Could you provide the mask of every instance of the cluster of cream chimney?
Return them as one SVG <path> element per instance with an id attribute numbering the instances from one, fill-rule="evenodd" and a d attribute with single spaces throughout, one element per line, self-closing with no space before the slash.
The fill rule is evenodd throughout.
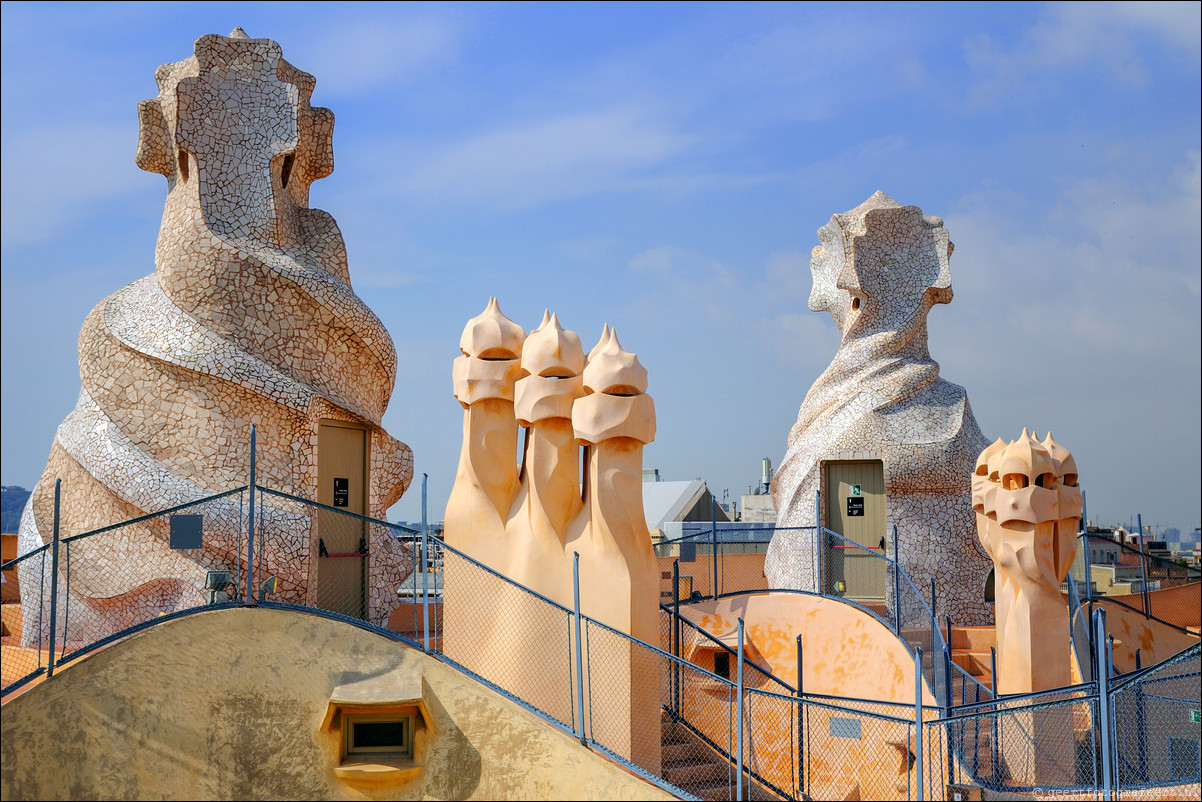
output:
<path id="1" fill-rule="evenodd" d="M 656 609 L 658 575 L 642 510 L 642 447 L 655 438 L 655 410 L 647 390 L 647 373 L 635 355 L 624 350 L 607 324 L 597 345 L 585 356 L 578 335 L 563 328 L 555 315 L 547 314 L 530 336 L 502 314 L 494 297 L 482 314 L 467 323 L 453 369 L 454 395 L 465 410 L 463 448 L 445 519 L 446 540 L 502 574 L 561 603 L 572 604 L 572 552 L 580 553 L 582 605 L 593 617 L 650 642 L 658 636 Z M 520 473 L 516 460 L 518 427 L 527 431 Z M 580 447 L 586 448 L 583 483 L 580 475 Z"/>
<path id="2" fill-rule="evenodd" d="M 555 315 L 548 314 L 530 335 L 503 315 L 494 297 L 482 314 L 467 322 L 453 368 L 454 395 L 464 409 L 463 443 L 457 474 L 445 513 L 445 542 L 512 580 L 570 609 L 574 602 L 573 562 L 578 554 L 580 606 L 586 616 L 647 643 L 659 643 L 659 576 L 642 504 L 642 450 L 655 436 L 655 409 L 647 390 L 647 373 L 635 355 L 624 350 L 609 325 L 586 357 L 578 335 L 563 328 Z M 466 578 L 457 582 L 453 557 L 446 568 L 445 650 L 452 658 L 481 649 L 481 636 L 509 647 L 492 652 L 536 656 L 563 654 L 558 641 L 565 629 L 538 619 L 547 609 L 507 587 L 483 594 Z M 658 683 L 647 681 L 650 653 L 615 640 L 606 656 L 606 676 L 591 675 L 592 687 L 607 685 L 605 716 L 622 720 L 616 732 L 632 733 L 643 722 L 658 723 Z M 506 687 L 535 686 L 530 693 L 553 694 L 555 683 L 536 682 L 527 659 L 503 667 L 492 661 L 493 679 Z M 644 766 L 658 765 L 658 742 L 631 740 L 629 756 Z M 519 427 L 526 430 L 520 468 L 517 462 Z M 551 700 L 542 709 L 554 710 L 557 701 Z"/>

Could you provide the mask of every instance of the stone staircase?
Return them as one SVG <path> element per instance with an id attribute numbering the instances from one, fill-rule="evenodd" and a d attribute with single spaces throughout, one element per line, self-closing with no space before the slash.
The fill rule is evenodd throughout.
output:
<path id="1" fill-rule="evenodd" d="M 951 660 L 987 689 L 991 687 L 990 647 L 996 647 L 996 634 L 994 626 L 957 627 L 952 626 Z M 934 651 L 931 647 L 931 631 L 929 627 L 903 627 L 901 634 L 911 652 L 916 647 L 922 647 L 924 673 L 930 678 Z M 953 704 L 978 701 L 978 689 L 958 674 L 954 674 L 952 684 Z M 981 691 L 980 701 L 987 700 L 987 696 Z M 946 630 L 941 628 L 941 633 L 946 639 Z"/>
<path id="2" fill-rule="evenodd" d="M 662 736 L 661 769 L 663 778 L 677 787 L 702 800 L 733 800 L 735 796 L 734 780 L 735 770 L 726 757 L 718 753 L 688 728 L 663 710 L 662 714 Z M 777 800 L 777 796 L 753 781 L 744 790 L 744 798 L 751 800 Z"/>
<path id="3" fill-rule="evenodd" d="M 994 626 L 952 627 L 951 655 L 952 660 L 987 688 L 991 687 L 992 680 L 990 648 L 996 648 L 996 630 Z"/>

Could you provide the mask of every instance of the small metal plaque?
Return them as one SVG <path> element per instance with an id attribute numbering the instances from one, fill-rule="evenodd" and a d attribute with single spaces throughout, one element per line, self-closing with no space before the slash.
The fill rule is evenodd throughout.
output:
<path id="1" fill-rule="evenodd" d="M 830 737 L 837 737 L 855 739 L 861 739 L 861 720 L 843 717 L 832 716 L 829 720 Z"/>
<path id="2" fill-rule="evenodd" d="M 170 549 L 198 549 L 202 547 L 203 516 L 198 514 L 170 515 Z"/>
<path id="3" fill-rule="evenodd" d="M 847 500 L 847 517 L 864 517 L 864 497 L 849 497 Z"/>
<path id="4" fill-rule="evenodd" d="M 334 477 L 333 506 L 338 507 L 349 507 L 349 478 Z"/>

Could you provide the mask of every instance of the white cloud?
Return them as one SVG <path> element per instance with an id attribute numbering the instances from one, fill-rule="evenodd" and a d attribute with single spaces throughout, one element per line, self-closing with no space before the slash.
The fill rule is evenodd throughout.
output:
<path id="1" fill-rule="evenodd" d="M 616 237 L 599 235 L 595 236 L 580 237 L 559 242 L 554 245 L 554 251 L 565 258 L 575 262 L 601 262 L 609 260 L 620 241 Z"/>
<path id="2" fill-rule="evenodd" d="M 1098 10 L 1104 15 L 1108 15 L 1116 23 L 1139 28 L 1162 38 L 1171 46 L 1185 50 L 1197 51 L 1202 43 L 1202 19 L 1197 2 L 1156 2 L 1148 0 L 1136 2 L 1115 2 L 1099 4 Z"/>
<path id="3" fill-rule="evenodd" d="M 356 96 L 391 83 L 405 82 L 435 69 L 458 61 L 461 34 L 454 24 L 445 19 L 425 18 L 402 20 L 357 18 L 352 22 L 324 30 L 315 40 L 317 44 L 303 55 L 303 69 L 317 77 L 320 94 Z"/>
<path id="4" fill-rule="evenodd" d="M 1140 35 L 1151 36 L 1169 49 L 1197 55 L 1199 47 L 1199 16 L 1197 3 L 1057 3 L 1049 6 L 1043 16 L 1013 49 L 1003 49 L 987 34 L 976 36 L 965 43 L 965 53 L 969 66 L 979 76 L 969 93 L 968 102 L 975 106 L 991 105 L 1002 97 L 1033 91 L 1046 79 L 1048 71 L 1088 66 L 1109 72 L 1120 82 L 1133 86 L 1144 86 L 1149 76 L 1135 38 Z"/>
<path id="5" fill-rule="evenodd" d="M 1115 520 L 1129 512 L 1113 500 L 1156 499 L 1164 514 L 1180 522 L 1196 517 L 1200 476 L 1196 458 L 1202 330 L 1198 277 L 1202 260 L 1198 152 L 1191 151 L 1170 175 L 1148 176 L 1145 184 L 1112 176 L 1083 178 L 1064 190 L 1052 214 L 1033 218 L 1030 211 L 976 197 L 967 209 L 944 216 L 957 247 L 952 267 L 956 301 L 931 313 L 931 350 L 949 380 L 965 385 L 986 435 L 1015 436 L 1023 426 L 1054 429 L 1090 476 L 1091 514 Z M 1156 488 L 1167 479 L 1175 489 L 1168 499 Z M 1145 469 L 1155 465 L 1159 479 Z"/>
<path id="6" fill-rule="evenodd" d="M 626 188 L 639 178 L 640 172 L 662 164 L 682 152 L 690 140 L 664 123 L 634 109 L 615 109 L 606 111 L 563 116 L 497 130 L 448 145 L 423 158 L 415 155 L 412 161 L 421 165 L 412 175 L 401 182 L 406 192 L 426 202 L 484 202 L 507 208 L 517 208 L 557 200 Z"/>
<path id="7" fill-rule="evenodd" d="M 824 13 L 811 4 L 802 20 L 774 25 L 738 39 L 718 50 L 713 59 L 712 84 L 725 90 L 724 103 L 736 103 L 755 116 L 783 117 L 811 121 L 833 120 L 850 107 L 901 89 L 912 90 L 926 84 L 927 75 L 918 53 L 927 34 L 922 26 L 894 18 L 887 20 L 864 7 L 839 15 Z M 870 54 L 876 67 L 869 82 L 864 80 L 865 54 Z"/>
<path id="8" fill-rule="evenodd" d="M 741 308 L 750 288 L 730 269 L 718 261 L 684 249 L 668 246 L 662 246 L 645 250 L 631 259 L 627 266 L 633 271 L 652 277 L 659 291 L 666 294 L 672 306 L 680 306 L 701 312 L 709 321 L 730 321 L 729 308 Z"/>

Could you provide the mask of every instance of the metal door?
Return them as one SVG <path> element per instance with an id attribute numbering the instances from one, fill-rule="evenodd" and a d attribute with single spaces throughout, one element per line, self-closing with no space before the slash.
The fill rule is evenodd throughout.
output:
<path id="1" fill-rule="evenodd" d="M 340 510 L 366 515 L 367 465 L 367 432 L 363 427 L 338 421 L 322 421 L 319 427 L 318 446 L 318 502 L 341 511 L 318 510 L 317 607 L 361 619 L 366 617 L 367 533 L 365 522 Z"/>
<path id="2" fill-rule="evenodd" d="M 825 464 L 826 488 L 825 519 L 827 528 L 847 539 L 827 537 L 827 592 L 860 601 L 878 601 L 885 599 L 886 577 L 885 545 L 886 531 L 886 503 L 882 461 L 832 461 Z"/>

